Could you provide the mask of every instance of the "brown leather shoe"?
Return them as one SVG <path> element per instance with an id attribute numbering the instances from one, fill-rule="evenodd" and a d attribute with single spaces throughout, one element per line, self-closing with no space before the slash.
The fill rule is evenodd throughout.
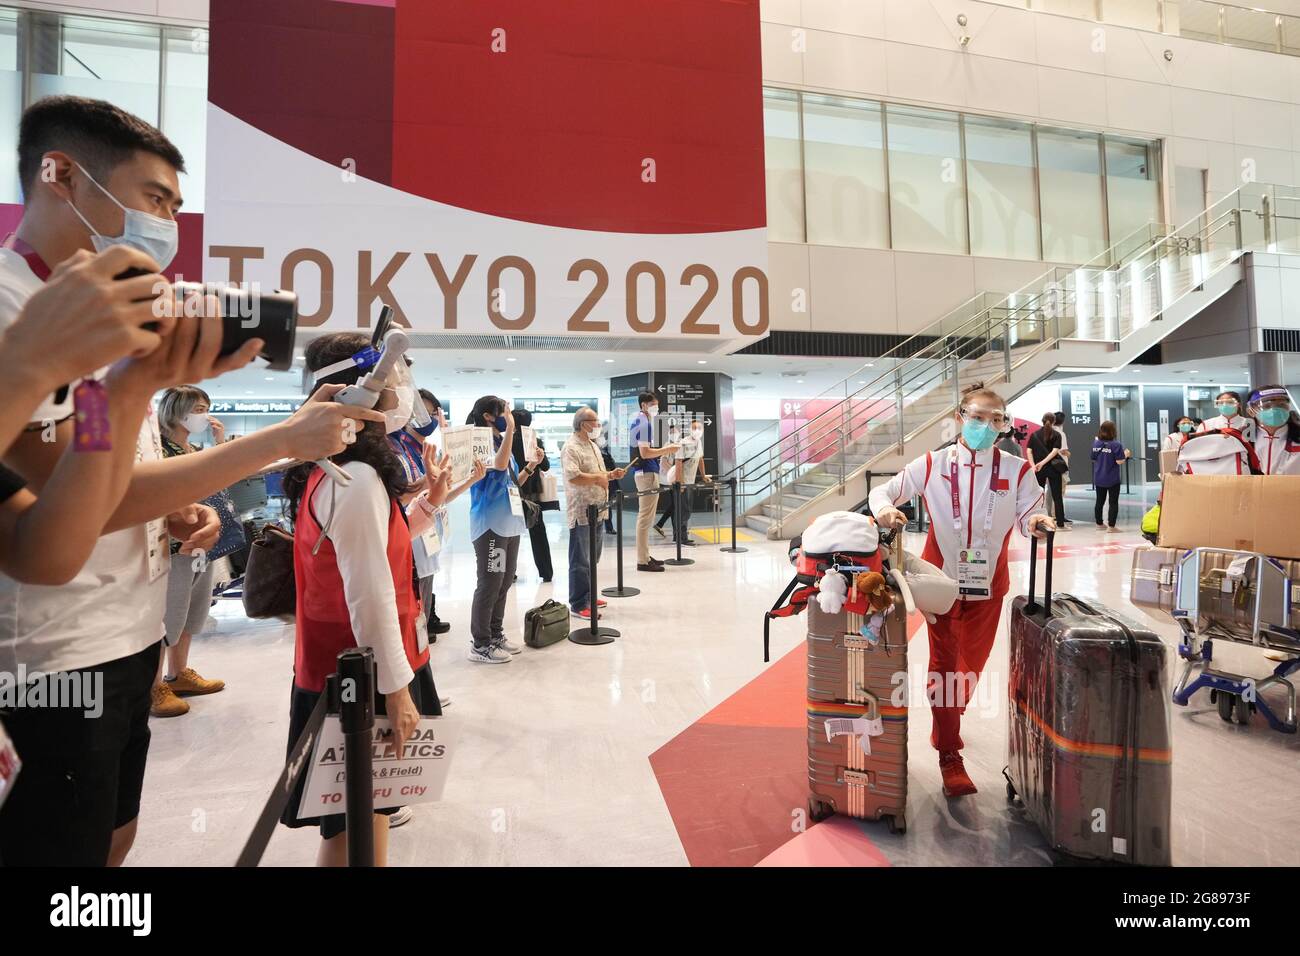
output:
<path id="1" fill-rule="evenodd" d="M 188 703 L 175 695 L 169 684 L 163 683 L 152 687 L 150 713 L 152 717 L 164 718 L 183 715 L 190 710 Z"/>
<path id="2" fill-rule="evenodd" d="M 201 676 L 192 668 L 186 668 L 172 680 L 164 681 L 175 695 L 203 695 L 219 692 L 225 688 L 224 681 L 206 679 Z"/>

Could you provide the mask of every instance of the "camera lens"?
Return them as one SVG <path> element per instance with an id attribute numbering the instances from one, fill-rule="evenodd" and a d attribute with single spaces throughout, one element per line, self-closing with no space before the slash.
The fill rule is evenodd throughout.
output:
<path id="1" fill-rule="evenodd" d="M 197 283 L 176 283 L 178 293 L 193 292 L 214 294 L 219 303 L 223 325 L 221 356 L 231 355 L 250 339 L 261 338 L 264 344 L 259 353 L 271 370 L 284 371 L 292 366 L 294 340 L 298 315 L 296 293 L 277 290 L 266 294 L 233 287 L 225 288 L 219 287 L 207 288 Z"/>

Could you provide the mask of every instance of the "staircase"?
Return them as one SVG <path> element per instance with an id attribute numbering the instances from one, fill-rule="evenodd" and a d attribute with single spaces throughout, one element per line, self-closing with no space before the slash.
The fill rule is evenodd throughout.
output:
<path id="1" fill-rule="evenodd" d="M 867 496 L 870 474 L 892 473 L 919 455 L 955 438 L 954 413 L 962 388 L 980 381 L 1009 401 L 1062 368 L 1086 374 L 1115 371 L 1127 365 L 1243 280 L 1246 252 L 1300 252 L 1300 188 L 1251 183 L 1227 195 L 1181 228 L 1153 225 L 1115 245 L 1096 260 L 1075 269 L 1055 268 L 1013 294 L 980 293 L 818 398 L 831 406 L 781 435 L 779 422 L 738 449 L 739 465 L 725 477 L 737 479 L 747 526 L 773 539 L 798 535 L 818 515 L 852 506 Z"/>

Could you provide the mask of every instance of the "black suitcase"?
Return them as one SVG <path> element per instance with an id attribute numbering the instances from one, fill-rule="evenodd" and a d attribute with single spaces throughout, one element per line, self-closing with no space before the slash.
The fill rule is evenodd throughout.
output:
<path id="1" fill-rule="evenodd" d="M 1037 539 L 1031 543 L 1029 594 L 1013 599 L 1010 634 L 1008 799 L 1019 797 L 1031 818 L 1055 850 L 1083 859 L 1165 866 L 1170 865 L 1171 742 L 1165 646 L 1153 632 L 1103 606 L 1066 594 L 1051 595 L 1052 537 L 1048 537 L 1043 604 L 1034 601 Z"/>

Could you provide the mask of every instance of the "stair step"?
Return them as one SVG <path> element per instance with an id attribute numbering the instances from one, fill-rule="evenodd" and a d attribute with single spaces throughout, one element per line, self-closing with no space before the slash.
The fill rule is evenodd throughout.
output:
<path id="1" fill-rule="evenodd" d="M 751 529 L 765 535 L 774 522 L 772 519 L 763 515 L 752 514 L 745 517 L 745 523 Z"/>
<path id="2" fill-rule="evenodd" d="M 821 494 L 834 484 L 835 479 L 828 476 L 830 483 L 825 485 L 819 484 L 812 484 L 800 481 L 792 486 L 796 495 L 804 497 L 811 500 Z"/>

